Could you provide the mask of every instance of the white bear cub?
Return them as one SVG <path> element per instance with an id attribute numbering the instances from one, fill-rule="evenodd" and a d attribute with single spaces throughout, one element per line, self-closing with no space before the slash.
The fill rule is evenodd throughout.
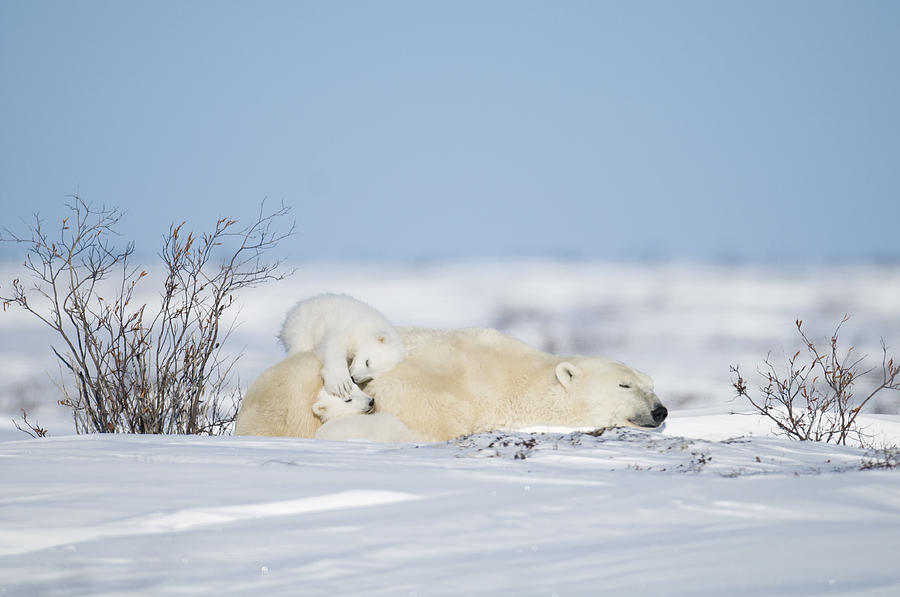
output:
<path id="1" fill-rule="evenodd" d="M 367 414 L 373 411 L 375 406 L 375 400 L 357 387 L 352 390 L 349 399 L 344 399 L 339 396 L 331 394 L 323 387 L 320 391 L 312 408 L 313 413 L 325 423 L 336 419 L 353 415 Z"/>
<path id="2" fill-rule="evenodd" d="M 315 404 L 328 409 L 328 418 L 371 411 L 374 407 L 374 401 L 357 386 L 385 373 L 406 357 L 406 348 L 400 336 L 391 324 L 378 310 L 348 295 L 322 294 L 301 301 L 288 312 L 280 337 L 289 355 L 313 350 L 322 362 L 321 375 L 325 385 Z M 337 400 L 344 402 L 342 407 Z"/>
<path id="3" fill-rule="evenodd" d="M 417 440 L 413 433 L 395 416 L 388 413 L 361 414 L 352 403 L 348 403 L 336 396 L 330 394 L 322 387 L 312 408 L 313 413 L 323 421 L 323 425 L 315 432 L 315 439 L 339 441 L 361 440 L 384 443 L 411 443 Z M 374 406 L 374 400 L 360 390 L 354 390 L 370 401 L 370 411 Z"/>

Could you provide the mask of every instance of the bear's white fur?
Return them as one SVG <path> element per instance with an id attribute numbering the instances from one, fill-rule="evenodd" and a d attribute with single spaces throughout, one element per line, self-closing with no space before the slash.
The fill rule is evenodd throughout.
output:
<path id="1" fill-rule="evenodd" d="M 266 370 L 253 382 L 242 401 L 235 425 L 235 435 L 288 436 L 312 438 L 322 422 L 311 410 L 323 386 L 319 372 L 322 364 L 314 352 L 303 352 L 288 357 Z"/>
<path id="2" fill-rule="evenodd" d="M 314 437 L 318 439 L 331 440 L 364 440 L 385 443 L 410 443 L 418 440 L 413 433 L 396 417 L 388 413 L 381 412 L 368 415 L 352 415 L 328 420 L 317 430 Z"/>
<path id="3" fill-rule="evenodd" d="M 318 393 L 316 402 L 312 406 L 313 413 L 325 423 L 338 418 L 369 413 L 375 409 L 375 400 L 360 389 L 354 387 L 347 399 L 328 393 L 324 387 Z"/>
<path id="4" fill-rule="evenodd" d="M 280 334 L 281 339 L 289 355 L 313 351 L 322 362 L 321 374 L 327 393 L 348 399 L 358 385 L 366 382 L 391 369 L 406 356 L 406 350 L 400 336 L 387 319 L 376 309 L 348 295 L 322 294 L 301 301 L 289 311 Z"/>
<path id="5" fill-rule="evenodd" d="M 514 429 L 539 425 L 551 425 L 572 427 L 659 426 L 666 411 L 654 393 L 651 378 L 622 364 L 602 357 L 559 357 L 542 352 L 491 329 L 444 331 L 417 329 L 399 329 L 409 355 L 394 368 L 365 385 L 364 390 L 375 398 L 377 411 L 393 414 L 421 441 L 443 441 L 462 435 L 497 429 Z M 312 438 L 321 423 L 310 408 L 323 384 L 319 375 L 319 361 L 313 352 L 296 354 L 264 372 L 248 390 L 237 418 L 236 435 L 282 435 Z"/>

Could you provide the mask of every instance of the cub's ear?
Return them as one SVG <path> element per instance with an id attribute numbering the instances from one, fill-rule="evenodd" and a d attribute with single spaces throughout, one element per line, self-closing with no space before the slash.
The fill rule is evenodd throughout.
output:
<path id="1" fill-rule="evenodd" d="M 563 362 L 558 364 L 555 371 L 558 380 L 566 389 L 570 389 L 573 383 L 581 377 L 582 371 L 574 364 L 567 362 Z"/>
<path id="2" fill-rule="evenodd" d="M 379 333 L 376 339 L 378 343 L 385 344 L 387 341 L 387 335 L 384 333 Z"/>
<path id="3" fill-rule="evenodd" d="M 313 404 L 312 409 L 313 413 L 317 416 L 324 419 L 328 412 L 328 406 L 321 402 L 317 402 Z"/>

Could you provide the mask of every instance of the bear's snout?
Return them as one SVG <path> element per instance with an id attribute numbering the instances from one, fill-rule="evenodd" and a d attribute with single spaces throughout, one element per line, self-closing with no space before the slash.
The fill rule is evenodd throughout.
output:
<path id="1" fill-rule="evenodd" d="M 663 423 L 667 417 L 668 413 L 667 409 L 664 406 L 660 405 L 651 412 L 651 416 L 656 424 L 659 425 Z"/>

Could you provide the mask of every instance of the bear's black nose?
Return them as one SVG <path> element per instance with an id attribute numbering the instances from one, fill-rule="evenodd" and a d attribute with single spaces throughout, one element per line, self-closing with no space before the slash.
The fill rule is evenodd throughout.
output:
<path id="1" fill-rule="evenodd" d="M 650 413 L 654 421 L 657 425 L 661 424 L 667 417 L 668 411 L 664 406 L 659 406 Z"/>

